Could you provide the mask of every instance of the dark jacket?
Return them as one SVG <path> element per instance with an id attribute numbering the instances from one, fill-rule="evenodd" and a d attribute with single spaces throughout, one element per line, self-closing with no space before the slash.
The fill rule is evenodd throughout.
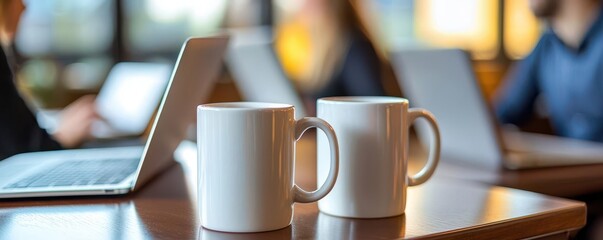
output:
<path id="1" fill-rule="evenodd" d="M 317 92 L 314 97 L 317 99 L 322 97 L 337 96 L 380 96 L 385 95 L 385 91 L 381 82 L 381 69 L 380 60 L 375 49 L 365 35 L 359 30 L 351 30 L 348 36 L 349 45 L 340 69 L 334 73 L 328 84 L 322 89 Z"/>
<path id="2" fill-rule="evenodd" d="M 53 139 L 44 129 L 40 128 L 34 115 L 21 97 L 16 88 L 13 79 L 13 75 L 6 56 L 2 48 L 0 48 L 0 160 L 11 156 L 18 153 L 34 151 L 52 150 L 61 149 L 60 144 Z"/>

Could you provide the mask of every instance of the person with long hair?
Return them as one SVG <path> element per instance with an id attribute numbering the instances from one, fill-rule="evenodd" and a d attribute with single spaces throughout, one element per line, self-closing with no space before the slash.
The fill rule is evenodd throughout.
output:
<path id="1" fill-rule="evenodd" d="M 64 147 L 76 147 L 90 135 L 91 124 L 98 117 L 94 108 L 94 98 L 90 96 L 82 97 L 64 109 L 57 131 L 51 135 L 39 126 L 34 115 L 16 88 L 13 71 L 10 64 L 11 60 L 7 55 L 19 25 L 20 18 L 25 8 L 22 0 L 0 0 L 0 127 L 0 160 L 4 159 L 15 154 L 25 152 L 60 149 Z"/>
<path id="2" fill-rule="evenodd" d="M 381 61 L 360 20 L 351 2 L 347 0 L 306 0 L 298 13 L 288 19 L 276 30 L 276 50 L 286 71 L 296 84 L 297 88 L 312 102 L 317 98 L 329 96 L 380 95 L 385 94 L 381 80 Z"/>

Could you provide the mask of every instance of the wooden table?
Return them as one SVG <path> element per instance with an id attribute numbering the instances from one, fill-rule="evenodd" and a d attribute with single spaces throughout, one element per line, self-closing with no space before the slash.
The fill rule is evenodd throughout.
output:
<path id="1" fill-rule="evenodd" d="M 526 190 L 554 196 L 571 198 L 596 193 L 603 193 L 603 179 L 600 174 L 603 173 L 603 164 L 596 164 L 565 166 L 539 168 L 518 170 L 496 169 L 488 169 L 477 166 L 473 166 L 461 161 L 456 161 L 443 156 L 437 171 L 442 176 L 458 179 L 484 183 L 490 185 L 502 186 Z M 417 168 L 422 166 L 427 151 L 415 140 L 411 142 L 411 168 Z"/>
<path id="2" fill-rule="evenodd" d="M 230 234 L 202 229 L 196 215 L 196 161 L 194 144 L 190 143 L 181 146 L 176 154 L 177 163 L 138 192 L 121 197 L 91 197 L 48 199 L 0 200 L 0 239 L 134 239 L 145 238 L 168 239 L 396 239 L 401 238 L 466 239 L 505 239 L 528 238 L 564 239 L 585 224 L 586 209 L 583 203 L 561 199 L 524 191 L 452 180 L 438 175 L 424 185 L 409 188 L 407 211 L 404 216 L 371 220 L 339 218 L 319 213 L 316 204 L 296 204 L 293 225 L 279 231 L 251 234 Z M 314 139 L 305 138 L 298 144 L 297 183 L 308 190 L 315 186 Z"/>
<path id="3" fill-rule="evenodd" d="M 480 182 L 491 185 L 503 186 L 531 191 L 545 194 L 555 196 L 572 198 L 590 194 L 603 193 L 603 164 L 596 164 L 542 168 L 536 169 L 514 170 L 489 170 L 463 164 L 453 163 L 444 159 L 441 165 L 441 175 L 443 176 L 465 180 Z"/>

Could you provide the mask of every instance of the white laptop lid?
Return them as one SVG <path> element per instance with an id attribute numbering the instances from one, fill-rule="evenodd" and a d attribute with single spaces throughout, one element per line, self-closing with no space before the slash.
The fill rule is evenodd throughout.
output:
<path id="1" fill-rule="evenodd" d="M 115 65 L 110 72 L 103 86 L 96 99 L 96 103 L 97 111 L 111 129 L 125 135 L 134 135 L 141 134 L 147 127 L 153 114 L 157 107 L 166 88 L 172 68 L 169 64 L 155 63 L 145 63 L 123 62 Z M 93 125 L 92 131 L 98 135 L 102 135 L 101 131 L 106 131 L 104 124 L 101 121 Z"/>
<path id="2" fill-rule="evenodd" d="M 286 76 L 272 48 L 272 39 L 269 28 L 260 27 L 255 28 L 235 30 L 231 30 L 233 37 L 233 41 L 230 45 L 226 57 L 226 64 L 232 75 L 239 91 L 245 101 L 250 101 L 261 102 L 284 103 L 294 105 L 296 118 L 301 118 L 306 116 L 306 112 L 301 98 L 290 81 Z"/>
<path id="3" fill-rule="evenodd" d="M 411 106 L 425 108 L 434 114 L 440 126 L 442 153 L 459 160 L 494 168 L 500 167 L 503 159 L 502 146 L 492 113 L 474 75 L 472 67 L 466 53 L 456 49 L 440 49 L 418 50 L 400 50 L 392 54 L 394 69 L 401 87 Z M 428 135 L 426 126 L 422 124 L 417 124 L 417 131 L 424 142 Z"/>
<path id="4" fill-rule="evenodd" d="M 163 96 L 144 149 L 142 159 L 139 165 L 133 190 L 138 188 L 173 162 L 173 154 L 177 147 L 185 137 L 187 130 L 194 122 L 196 114 L 196 108 L 199 104 L 204 103 L 208 100 L 222 66 L 223 58 L 228 42 L 228 36 L 224 35 L 209 37 L 189 38 L 182 47 L 166 91 Z"/>

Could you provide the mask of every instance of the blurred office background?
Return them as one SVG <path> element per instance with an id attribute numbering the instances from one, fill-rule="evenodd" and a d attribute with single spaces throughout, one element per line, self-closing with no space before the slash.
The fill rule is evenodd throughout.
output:
<path id="1" fill-rule="evenodd" d="M 14 47 L 17 57 L 18 81 L 20 89 L 33 97 L 37 106 L 47 108 L 55 108 L 64 106 L 81 95 L 97 92 L 114 64 L 123 61 L 174 62 L 182 42 L 189 36 L 208 34 L 224 28 L 236 28 L 258 26 L 269 26 L 280 31 L 287 28 L 289 32 L 295 33 L 294 18 L 307 0 L 58 0 L 26 0 L 27 11 L 23 17 Z M 388 52 L 401 48 L 412 47 L 455 47 L 465 49 L 471 54 L 477 76 L 487 96 L 491 96 L 501 81 L 511 63 L 522 58 L 531 51 L 542 31 L 543 27 L 532 14 L 525 0 L 351 0 L 353 7 L 365 30 L 383 62 L 388 62 Z M 294 65 L 286 63 L 303 48 L 304 40 L 299 38 L 295 47 L 278 47 L 277 52 L 288 75 L 295 75 Z M 386 68 L 383 83 L 387 94 L 396 95 L 400 92 Z M 227 95 L 231 94 L 228 89 L 218 87 L 219 94 Z M 226 77 L 221 83 L 226 86 L 230 83 Z M 230 96 L 217 96 L 227 100 Z"/>

